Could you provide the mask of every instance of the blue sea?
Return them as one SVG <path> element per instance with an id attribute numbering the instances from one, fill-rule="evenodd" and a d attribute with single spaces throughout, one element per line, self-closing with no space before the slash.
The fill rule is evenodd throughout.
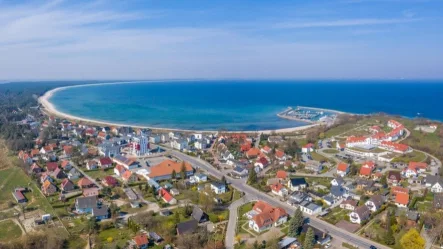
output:
<path id="1" fill-rule="evenodd" d="M 177 81 L 126 83 L 69 88 L 56 92 L 50 100 L 58 110 L 68 114 L 97 120 L 130 125 L 139 125 L 163 128 L 203 130 L 271 130 L 305 125 L 306 123 L 282 119 L 275 115 L 290 106 L 305 106 L 323 108 L 353 113 L 366 114 L 381 112 L 413 118 L 418 116 L 436 120 L 443 120 L 443 109 L 441 104 L 443 93 L 443 81 L 280 81 L 274 80 L 260 81 L 225 80 L 221 81 L 202 80 L 198 81 Z"/>

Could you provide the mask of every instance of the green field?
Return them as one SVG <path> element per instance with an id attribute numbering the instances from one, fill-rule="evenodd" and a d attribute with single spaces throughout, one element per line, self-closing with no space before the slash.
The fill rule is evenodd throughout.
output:
<path id="1" fill-rule="evenodd" d="M 340 153 L 339 152 L 339 151 L 335 149 L 326 149 L 322 151 L 325 153 L 332 154 Z"/>
<path id="2" fill-rule="evenodd" d="M 29 187 L 32 191 L 25 193 L 25 196 L 28 200 L 26 207 L 29 208 L 38 208 L 48 213 L 53 213 L 51 206 L 47 200 L 41 193 L 38 187 L 19 167 L 13 167 L 0 171 L 0 209 L 8 208 L 8 204 L 11 202 L 16 203 L 12 195 L 12 191 L 17 187 Z"/>
<path id="3" fill-rule="evenodd" d="M 113 175 L 114 173 L 113 168 L 109 168 L 104 170 L 100 169 L 87 171 L 84 171 L 86 174 L 94 179 L 100 178 L 100 179 L 110 175 Z"/>
<path id="4" fill-rule="evenodd" d="M 135 234 L 131 231 L 128 229 L 120 229 L 112 228 L 99 232 L 98 236 L 104 248 L 116 248 L 117 246 L 120 248 L 124 248 L 126 245 L 127 240 L 130 240 Z"/>
<path id="5" fill-rule="evenodd" d="M 329 213 L 325 216 L 322 219 L 328 222 L 335 225 L 338 222 L 342 220 L 348 220 L 349 215 L 350 211 L 344 209 L 338 208 L 340 207 L 336 207 L 332 209 L 330 213 Z"/>
<path id="6" fill-rule="evenodd" d="M 412 161 L 413 162 L 420 162 L 425 161 L 427 156 L 423 153 L 415 150 L 414 151 L 393 159 L 393 162 L 403 162 L 407 163 Z"/>
<path id="7" fill-rule="evenodd" d="M 20 227 L 14 222 L 11 220 L 3 220 L 5 221 L 0 221 L 0 241 L 8 241 L 21 237 L 22 233 L 22 231 Z"/>
<path id="8" fill-rule="evenodd" d="M 315 152 L 311 152 L 310 155 L 311 155 L 313 160 L 320 161 L 325 161 L 329 160 L 325 157 Z"/>

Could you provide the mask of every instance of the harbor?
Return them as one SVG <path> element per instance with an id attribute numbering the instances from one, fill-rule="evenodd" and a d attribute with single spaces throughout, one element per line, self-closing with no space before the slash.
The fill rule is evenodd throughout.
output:
<path id="1" fill-rule="evenodd" d="M 333 123 L 338 114 L 343 112 L 333 110 L 317 108 L 307 107 L 302 106 L 298 106 L 294 108 L 293 107 L 289 107 L 282 112 L 278 113 L 277 116 L 281 118 L 298 121 L 301 121 L 313 124 L 316 123 Z"/>

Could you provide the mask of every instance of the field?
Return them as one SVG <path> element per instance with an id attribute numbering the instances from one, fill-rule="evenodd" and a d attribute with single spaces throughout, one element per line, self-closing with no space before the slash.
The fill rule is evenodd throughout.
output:
<path id="1" fill-rule="evenodd" d="M 344 209 L 338 208 L 340 207 L 336 207 L 332 209 L 330 213 L 323 217 L 323 220 L 327 221 L 328 223 L 335 224 L 340 221 L 343 220 L 348 220 L 349 215 L 350 211 Z"/>
<path id="2" fill-rule="evenodd" d="M 0 221 L 0 241 L 7 241 L 21 237 L 22 233 L 22 231 L 20 227 L 14 222 L 11 220 L 3 220 L 5 221 Z"/>
<path id="3" fill-rule="evenodd" d="M 32 191 L 25 193 L 25 197 L 28 199 L 28 203 L 26 205 L 27 208 L 38 208 L 42 210 L 47 213 L 52 213 L 52 208 L 48 201 L 40 192 L 38 187 L 19 167 L 13 167 L 0 171 L 0 209 L 8 208 L 9 202 L 16 203 L 12 195 L 13 189 L 17 187 L 29 187 Z"/>
<path id="4" fill-rule="evenodd" d="M 414 151 L 393 159 L 393 162 L 403 162 L 407 163 L 412 161 L 416 162 L 420 162 L 425 161 L 427 156 L 423 153 L 415 150 Z"/>
<path id="5" fill-rule="evenodd" d="M 311 154 L 313 160 L 319 161 L 322 162 L 320 161 L 325 161 L 329 160 L 325 157 L 315 152 L 311 152 L 310 154 Z"/>
<path id="6" fill-rule="evenodd" d="M 86 174 L 94 179 L 100 178 L 100 179 L 107 176 L 115 174 L 114 173 L 113 168 L 107 168 L 109 169 L 102 170 L 100 169 L 96 170 L 84 171 Z"/>
<path id="7" fill-rule="evenodd" d="M 120 229 L 112 228 L 100 232 L 98 236 L 104 248 L 118 248 L 124 248 L 126 245 L 127 240 L 131 239 L 134 235 L 133 232 L 127 229 Z"/>
<path id="8" fill-rule="evenodd" d="M 335 149 L 326 149 L 322 151 L 325 153 L 332 154 L 340 153 L 339 152 L 339 151 Z"/>

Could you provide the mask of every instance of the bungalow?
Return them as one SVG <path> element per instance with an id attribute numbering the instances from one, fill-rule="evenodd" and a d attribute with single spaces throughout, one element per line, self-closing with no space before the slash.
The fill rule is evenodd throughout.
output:
<path id="1" fill-rule="evenodd" d="M 309 143 L 305 145 L 302 148 L 302 152 L 305 153 L 309 153 L 314 151 L 315 145 L 311 143 Z"/>
<path id="2" fill-rule="evenodd" d="M 397 205 L 397 207 L 407 207 L 407 206 L 409 203 L 409 194 L 401 193 L 397 193 L 395 199 L 395 205 Z"/>
<path id="3" fill-rule="evenodd" d="M 321 212 L 322 211 L 322 207 L 312 202 L 306 201 L 302 201 L 304 202 L 300 203 L 299 208 L 301 211 L 309 215 L 315 215 Z"/>
<path id="4" fill-rule="evenodd" d="M 104 169 L 112 167 L 112 163 L 113 163 L 111 158 L 107 157 L 104 157 L 99 159 L 98 164 L 102 169 Z"/>
<path id="5" fill-rule="evenodd" d="M 58 166 L 57 162 L 48 162 L 46 165 L 46 170 L 49 172 L 54 172 L 58 167 Z"/>
<path id="6" fill-rule="evenodd" d="M 270 186 L 271 188 L 272 193 L 279 196 L 284 197 L 288 194 L 288 190 L 280 183 L 275 183 L 277 184 L 273 184 Z"/>
<path id="7" fill-rule="evenodd" d="M 159 196 L 161 197 L 163 201 L 171 205 L 175 205 L 177 202 L 177 201 L 166 189 L 162 188 L 160 188 L 158 192 Z"/>
<path id="8" fill-rule="evenodd" d="M 336 171 L 337 175 L 338 175 L 342 177 L 346 176 L 349 173 L 350 169 L 350 165 L 343 162 L 340 162 L 337 166 L 337 173 Z"/>
<path id="9" fill-rule="evenodd" d="M 211 190 L 216 194 L 219 194 L 226 193 L 227 189 L 226 188 L 226 184 L 221 182 L 211 182 L 210 185 Z"/>
<path id="10" fill-rule="evenodd" d="M 107 177 L 104 177 L 102 181 L 103 185 L 110 187 L 115 187 L 119 185 L 119 183 L 114 177 L 110 176 L 105 176 Z"/>
<path id="11" fill-rule="evenodd" d="M 191 216 L 194 219 L 199 223 L 203 223 L 209 221 L 209 216 L 197 206 L 194 206 L 193 209 Z"/>
<path id="12" fill-rule="evenodd" d="M 83 189 L 82 194 L 85 197 L 94 196 L 98 196 L 99 194 L 99 189 L 97 188 L 89 188 L 87 189 Z"/>
<path id="13" fill-rule="evenodd" d="M 374 195 L 367 201 L 366 201 L 365 205 L 372 211 L 370 212 L 375 212 L 379 210 L 383 204 L 384 202 L 384 200 L 382 196 L 380 195 Z"/>
<path id="14" fill-rule="evenodd" d="M 119 164 L 114 168 L 114 174 L 118 176 L 122 176 L 123 174 L 126 170 L 127 169 L 123 166 Z"/>
<path id="15" fill-rule="evenodd" d="M 207 175 L 200 173 L 198 174 L 197 174 L 191 177 L 191 181 L 192 180 L 196 183 L 206 182 L 208 180 Z"/>
<path id="16" fill-rule="evenodd" d="M 258 214 L 255 214 L 249 222 L 249 227 L 258 233 L 262 232 L 269 229 L 273 226 L 279 226 L 284 223 L 288 221 L 288 215 L 284 209 L 279 207 L 274 207 L 267 203 L 263 201 L 259 201 L 254 204 L 253 210 Z"/>
<path id="17" fill-rule="evenodd" d="M 362 206 L 358 207 L 355 210 L 349 214 L 350 220 L 350 222 L 360 224 L 364 221 L 368 219 L 369 219 L 371 212 L 369 208 L 365 205 Z"/>
<path id="18" fill-rule="evenodd" d="M 23 195 L 23 191 L 26 189 L 15 189 L 12 193 L 12 194 L 14 198 L 17 202 L 18 203 L 23 203 L 27 202 L 27 200 L 25 196 Z"/>
<path id="19" fill-rule="evenodd" d="M 94 187 L 94 183 L 89 179 L 86 177 L 84 177 L 80 179 L 77 184 L 79 187 L 81 189 Z"/>
<path id="20" fill-rule="evenodd" d="M 307 187 L 307 183 L 305 179 L 306 178 L 291 178 L 288 183 L 288 186 L 291 191 L 298 191 L 306 188 Z"/>
<path id="21" fill-rule="evenodd" d="M 51 182 L 51 181 L 48 180 L 44 181 L 44 182 L 41 187 L 42 192 L 46 195 L 50 195 L 54 194 L 57 190 L 56 186 Z"/>
<path id="22" fill-rule="evenodd" d="M 73 180 L 78 179 L 81 175 L 76 168 L 72 168 L 68 173 L 68 179 Z"/>
<path id="23" fill-rule="evenodd" d="M 36 174 L 38 174 L 42 172 L 42 168 L 35 163 L 34 162 L 30 168 L 30 172 Z"/>
<path id="24" fill-rule="evenodd" d="M 172 179 L 172 175 L 174 171 L 176 173 L 176 177 L 180 177 L 180 173 L 184 168 L 186 177 L 193 175 L 193 169 L 190 163 L 186 162 L 178 162 L 171 160 L 165 160 L 159 164 L 150 168 L 151 171 L 148 176 L 151 179 L 156 181 L 163 180 L 167 180 Z"/>
<path id="25" fill-rule="evenodd" d="M 358 202 L 358 201 L 351 199 L 347 200 L 346 200 L 340 203 L 340 208 L 347 210 L 353 211 L 357 208 Z"/>
<path id="26" fill-rule="evenodd" d="M 273 150 L 268 146 L 267 145 L 265 146 L 262 148 L 261 147 L 261 152 L 264 152 L 262 153 L 267 154 L 271 152 Z"/>
<path id="27" fill-rule="evenodd" d="M 140 234 L 135 236 L 132 241 L 133 241 L 137 249 L 147 249 L 149 244 L 148 238 L 146 234 Z"/>
<path id="28" fill-rule="evenodd" d="M 75 186 L 69 179 L 65 178 L 62 182 L 60 186 L 60 188 L 61 190 L 66 192 L 74 190 Z"/>
<path id="29" fill-rule="evenodd" d="M 129 171 L 124 172 L 122 176 L 121 177 L 122 179 L 125 183 L 129 183 L 134 182 L 138 180 L 136 174 L 135 174 L 128 170 Z"/>
<path id="30" fill-rule="evenodd" d="M 75 208 L 77 212 L 82 214 L 85 213 L 92 213 L 93 208 L 96 208 L 97 206 L 97 197 L 95 196 L 89 196 L 87 197 L 78 197 L 75 201 Z"/>
<path id="31" fill-rule="evenodd" d="M 130 159 L 123 156 L 117 155 L 116 155 L 111 159 L 117 164 L 119 164 L 123 166 L 127 169 L 129 170 L 137 168 L 140 165 L 134 160 Z"/>
<path id="32" fill-rule="evenodd" d="M 359 176 L 362 177 L 368 178 L 370 177 L 372 173 L 375 168 L 375 163 L 371 161 L 366 161 L 368 162 L 363 163 L 360 169 Z"/>
<path id="33" fill-rule="evenodd" d="M 66 160 L 62 160 L 61 162 L 61 166 L 63 170 L 67 171 L 71 170 L 72 166 L 70 162 L 71 161 Z"/>
<path id="34" fill-rule="evenodd" d="M 312 200 L 311 196 L 304 192 L 299 191 L 297 192 L 293 192 L 288 198 L 287 204 L 288 202 L 288 204 L 293 206 L 297 204 L 297 205 L 303 202 L 304 201 L 312 201 Z"/>
<path id="35" fill-rule="evenodd" d="M 97 206 L 92 208 L 92 216 L 97 220 L 99 221 L 110 218 L 109 217 L 109 207 L 106 205 L 101 205 L 102 206 L 98 207 Z"/>

